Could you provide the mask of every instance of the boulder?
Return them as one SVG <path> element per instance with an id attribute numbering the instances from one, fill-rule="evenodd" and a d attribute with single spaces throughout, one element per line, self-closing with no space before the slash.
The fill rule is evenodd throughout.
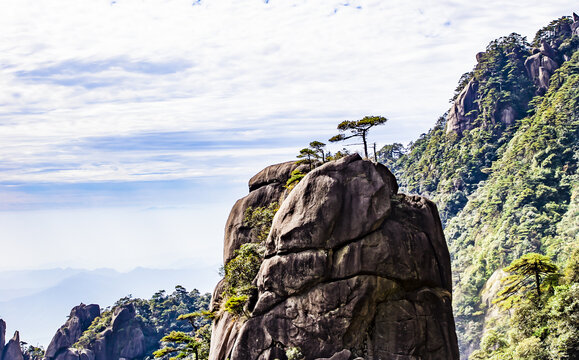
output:
<path id="1" fill-rule="evenodd" d="M 337 161 L 333 161 L 313 170 L 289 193 L 275 216 L 266 245 L 266 255 L 255 281 L 258 292 L 256 305 L 247 308 L 252 314 L 247 318 L 236 318 L 226 312 L 219 312 L 213 326 L 210 360 L 286 359 L 285 350 L 296 347 L 308 359 L 346 360 L 361 357 L 367 359 L 458 359 L 458 350 L 451 305 L 451 283 L 450 258 L 435 204 L 422 197 L 399 194 L 395 178 L 385 166 L 361 159 L 359 155 L 352 155 Z M 220 300 L 219 284 L 214 295 L 213 309 L 218 311 Z"/>
<path id="2" fill-rule="evenodd" d="M 21 349 L 19 333 L 20 332 L 16 331 L 12 339 L 8 341 L 3 350 L 2 356 L 2 360 L 24 360 L 23 354 Z"/>
<path id="3" fill-rule="evenodd" d="M 72 355 L 68 353 L 68 348 L 78 341 L 83 332 L 92 324 L 93 320 L 100 315 L 100 307 L 95 304 L 88 305 L 80 304 L 72 309 L 67 321 L 55 334 L 47 348 L 45 354 L 45 359 L 67 359 Z M 62 356 L 58 355 L 65 354 Z"/>

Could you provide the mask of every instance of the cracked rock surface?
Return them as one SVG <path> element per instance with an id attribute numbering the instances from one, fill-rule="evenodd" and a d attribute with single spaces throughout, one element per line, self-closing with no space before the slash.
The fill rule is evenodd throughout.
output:
<path id="1" fill-rule="evenodd" d="M 274 219 L 266 245 L 265 257 L 254 283 L 257 287 L 257 301 L 249 304 L 248 317 L 237 318 L 221 310 L 214 322 L 210 359 L 219 360 L 287 359 L 286 350 L 296 348 L 308 359 L 400 359 L 459 359 L 451 302 L 451 284 L 450 259 L 436 207 L 433 203 L 422 197 L 398 194 L 396 180 L 386 167 L 353 155 L 325 164 L 311 171 L 290 193 L 276 199 L 283 201 Z M 219 310 L 222 281 L 214 291 L 213 310 Z M 272 183 L 262 177 L 260 182 L 269 187 Z M 268 206 L 267 201 L 256 206 Z"/>

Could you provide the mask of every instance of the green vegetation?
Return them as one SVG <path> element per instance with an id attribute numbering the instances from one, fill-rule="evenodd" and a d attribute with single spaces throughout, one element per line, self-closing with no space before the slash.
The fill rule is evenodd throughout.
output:
<path id="1" fill-rule="evenodd" d="M 20 344 L 24 360 L 40 360 L 44 358 L 45 352 L 44 348 L 41 346 L 37 347 L 29 344 L 25 342 L 21 341 Z"/>
<path id="2" fill-rule="evenodd" d="M 299 348 L 295 347 L 291 347 L 286 350 L 286 356 L 288 360 L 299 360 L 304 359 L 304 357 Z"/>
<path id="3" fill-rule="evenodd" d="M 312 149 L 308 148 L 304 148 L 300 150 L 300 154 L 296 157 L 300 159 L 295 163 L 300 164 L 308 164 L 309 166 L 309 170 L 312 170 L 313 165 L 316 160 L 318 156 L 316 151 Z"/>
<path id="4" fill-rule="evenodd" d="M 252 234 L 259 244 L 263 244 L 267 238 L 274 217 L 279 208 L 278 202 L 272 202 L 266 207 L 250 207 L 245 210 L 244 215 L 243 225 L 252 229 Z"/>
<path id="5" fill-rule="evenodd" d="M 297 170 L 292 171 L 291 176 L 287 181 L 285 185 L 286 189 L 292 190 L 303 178 L 307 174 L 302 173 L 299 169 L 295 169 Z"/>
<path id="6" fill-rule="evenodd" d="M 566 276 L 562 278 L 560 285 L 558 278 L 553 284 L 551 291 L 543 292 L 540 297 L 522 298 L 511 310 L 512 316 L 503 318 L 493 329 L 487 331 L 481 342 L 480 348 L 471 355 L 470 359 L 523 360 L 550 360 L 577 359 L 579 355 L 579 282 L 576 281 L 579 275 L 576 271 L 579 258 L 577 251 L 567 262 L 566 271 Z"/>
<path id="7" fill-rule="evenodd" d="M 343 141 L 352 138 L 358 137 L 362 138 L 365 158 L 368 158 L 367 136 L 370 129 L 376 126 L 385 124 L 387 122 L 387 118 L 380 116 L 365 116 L 363 119 L 355 121 L 349 121 L 347 120 L 340 123 L 337 128 L 341 133 L 336 135 L 329 139 L 330 142 L 334 142 Z M 350 135 L 344 135 L 343 133 L 350 131 Z"/>
<path id="8" fill-rule="evenodd" d="M 72 346 L 78 349 L 90 348 L 90 346 L 102 335 L 100 335 L 107 327 L 111 325 L 112 317 L 112 310 L 106 310 L 101 313 L 101 315 L 94 320 L 87 330 L 83 332 L 83 333 L 77 342 Z"/>
<path id="9" fill-rule="evenodd" d="M 462 76 L 454 98 L 470 83 L 476 84 L 475 102 L 478 108 L 470 114 L 471 123 L 463 133 L 446 132 L 447 115 L 442 116 L 431 130 L 405 148 L 398 144 L 387 145 L 379 152 L 379 159 L 395 172 L 402 192 L 424 194 L 437 203 L 450 247 L 454 277 L 453 304 L 461 352 L 467 354 L 480 345 L 482 350 L 519 344 L 520 348 L 509 347 L 510 354 L 521 359 L 531 358 L 543 338 L 519 338 L 509 335 L 504 313 L 498 319 L 489 317 L 497 307 L 482 300 L 482 291 L 489 278 L 499 270 L 525 254 L 534 253 L 549 256 L 555 265 L 568 270 L 564 265 L 579 240 L 579 178 L 576 171 L 579 151 L 579 38 L 561 30 L 567 19 L 563 17 L 539 32 L 534 42 L 549 37 L 558 43 L 562 66 L 551 76 L 549 90 L 542 96 L 533 96 L 537 90 L 526 74 L 523 61 L 532 54 L 530 46 L 523 37 L 515 34 L 491 42 L 472 71 Z M 558 286 L 556 277 L 541 276 L 540 286 L 530 278 L 523 283 L 531 293 L 521 288 L 520 301 L 513 301 L 512 312 L 522 314 L 525 306 L 545 316 L 544 322 L 548 323 L 558 316 L 551 303 L 563 298 L 572 303 L 576 292 L 564 290 L 562 286 L 573 288 L 572 282 Z M 513 122 L 503 123 L 501 114 L 506 107 L 512 109 L 515 116 Z M 568 334 L 563 326 L 556 334 L 565 339 Z M 540 311 L 535 308 L 536 298 L 542 299 Z M 553 350 L 549 350 L 550 357 L 555 358 Z M 495 354 L 497 359 L 509 359 Z"/>
<path id="10" fill-rule="evenodd" d="M 211 294 L 205 294 L 201 295 L 198 290 L 188 292 L 184 287 L 177 285 L 173 294 L 168 294 L 163 290 L 157 292 L 149 300 L 136 298 L 129 296 L 119 299 L 112 308 L 108 308 L 102 311 L 100 316 L 96 318 L 73 346 L 78 349 L 91 349 L 97 340 L 104 335 L 104 331 L 111 325 L 113 314 L 117 308 L 132 304 L 135 308 L 137 314 L 134 321 L 139 322 L 147 340 L 147 356 L 151 356 L 155 350 L 159 349 L 159 342 L 164 338 L 169 339 L 177 337 L 171 337 L 172 333 L 195 334 L 195 339 L 199 344 L 195 346 L 201 360 L 206 348 L 208 354 L 210 335 L 210 323 L 208 319 L 211 315 L 208 311 Z M 156 357 L 167 359 L 172 352 L 164 349 L 165 353 Z M 176 346 L 177 350 L 183 346 Z"/>
<path id="11" fill-rule="evenodd" d="M 447 134 L 445 130 L 446 115 L 439 118 L 432 130 L 422 135 L 405 149 L 399 144 L 393 144 L 383 147 L 378 156 L 397 176 L 402 192 L 423 194 L 437 202 L 443 226 L 466 205 L 467 199 L 479 186 L 480 182 L 487 180 L 491 166 L 500 156 L 505 146 L 517 130 L 519 122 L 507 124 L 500 121 L 503 109 L 512 109 L 516 119 L 520 119 L 526 115 L 534 90 L 532 82 L 527 78 L 524 62 L 531 49 L 523 36 L 512 34 L 490 43 L 472 72 L 463 75 L 456 93 L 458 94 L 471 80 L 477 84 L 477 97 L 476 101 L 479 110 L 473 110 L 472 128 L 460 134 L 452 133 Z"/>
<path id="12" fill-rule="evenodd" d="M 169 360 L 187 358 L 191 358 L 196 360 L 208 358 L 209 354 L 211 335 L 211 325 L 207 320 L 212 318 L 213 314 L 207 310 L 197 311 L 197 312 L 180 315 L 177 319 L 189 322 L 193 329 L 190 335 L 182 331 L 172 331 L 161 339 L 162 347 L 153 353 L 155 358 L 166 358 L 170 355 L 176 355 L 169 357 Z"/>
<path id="13" fill-rule="evenodd" d="M 311 142 L 310 143 L 310 148 L 315 151 L 318 155 L 318 159 L 321 159 L 322 163 L 324 163 L 328 160 L 326 158 L 328 154 L 326 153 L 324 149 L 326 145 L 327 144 L 317 141 L 313 141 Z"/>
<path id="14" fill-rule="evenodd" d="M 276 201 L 265 207 L 247 208 L 244 214 L 244 226 L 251 228 L 252 238 L 256 240 L 255 242 L 243 244 L 234 253 L 234 257 L 224 266 L 222 270 L 225 281 L 225 286 L 222 295 L 222 309 L 238 317 L 242 315 L 249 316 L 246 306 L 251 298 L 256 296 L 257 288 L 253 282 L 258 272 L 264 257 L 265 251 L 265 241 L 269 234 L 273 218 L 279 207 Z"/>
<path id="15" fill-rule="evenodd" d="M 512 274 L 502 280 L 503 284 L 503 289 L 497 294 L 498 296 L 493 302 L 500 302 L 503 307 L 509 309 L 523 297 L 528 299 L 532 298 L 531 294 L 535 294 L 532 290 L 536 292 L 534 299 L 538 302 L 541 298 L 541 289 L 547 279 L 552 284 L 556 283 L 558 276 L 557 272 L 558 270 L 557 266 L 553 263 L 549 257 L 535 253 L 529 253 L 514 261 L 507 267 L 502 270 Z M 546 276 L 548 277 L 542 279 L 541 276 Z"/>

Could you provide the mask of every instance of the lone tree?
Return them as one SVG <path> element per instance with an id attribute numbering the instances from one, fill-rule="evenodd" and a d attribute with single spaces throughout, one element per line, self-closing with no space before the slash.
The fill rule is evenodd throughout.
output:
<path id="1" fill-rule="evenodd" d="M 518 300 L 520 296 L 517 294 L 525 294 L 534 289 L 536 291 L 537 301 L 540 301 L 542 276 L 545 281 L 545 277 L 556 276 L 558 271 L 557 265 L 553 264 L 549 257 L 535 253 L 529 253 L 514 261 L 507 267 L 502 270 L 512 274 L 502 280 L 503 284 L 503 289 L 497 293 L 498 297 L 494 302 L 503 302 L 503 307 L 510 308 L 514 302 Z"/>
<path id="2" fill-rule="evenodd" d="M 326 145 L 327 144 L 317 141 L 313 141 L 309 143 L 310 147 L 310 148 L 321 155 L 322 163 L 325 163 L 327 158 L 327 155 L 324 149 Z"/>
<path id="3" fill-rule="evenodd" d="M 334 142 L 346 140 L 355 137 L 361 137 L 363 142 L 365 158 L 368 158 L 367 140 L 367 136 L 368 132 L 371 128 L 375 126 L 384 124 L 387 122 L 387 118 L 379 116 L 367 116 L 362 119 L 357 121 L 351 121 L 347 120 L 340 123 L 337 128 L 342 132 L 350 131 L 350 135 L 346 135 L 342 133 L 334 136 L 328 140 L 331 142 Z"/>
<path id="4" fill-rule="evenodd" d="M 296 157 L 302 160 L 297 161 L 298 165 L 299 164 L 305 163 L 309 165 L 309 170 L 312 170 L 312 165 L 313 163 L 319 156 L 315 150 L 309 148 L 305 148 L 300 150 L 300 154 Z"/>

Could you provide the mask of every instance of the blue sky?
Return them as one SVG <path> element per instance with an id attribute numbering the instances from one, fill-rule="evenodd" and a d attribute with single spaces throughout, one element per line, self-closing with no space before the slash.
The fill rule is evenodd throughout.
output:
<path id="1" fill-rule="evenodd" d="M 2 259 L 0 270 L 75 266 L 89 268 L 110 267 L 125 271 L 137 266 L 174 267 L 190 262 L 220 263 L 224 222 L 233 203 L 247 192 L 247 179 L 266 165 L 291 159 L 312 140 L 325 140 L 334 134 L 338 122 L 370 115 L 388 116 L 388 124 L 371 134 L 379 146 L 393 142 L 409 142 L 424 132 L 445 112 L 460 75 L 474 67 L 475 54 L 496 38 L 515 31 L 532 39 L 536 30 L 559 16 L 571 14 L 574 9 L 570 1 L 437 1 L 175 0 L 20 0 L 0 3 L 0 88 L 0 218 Z"/>

